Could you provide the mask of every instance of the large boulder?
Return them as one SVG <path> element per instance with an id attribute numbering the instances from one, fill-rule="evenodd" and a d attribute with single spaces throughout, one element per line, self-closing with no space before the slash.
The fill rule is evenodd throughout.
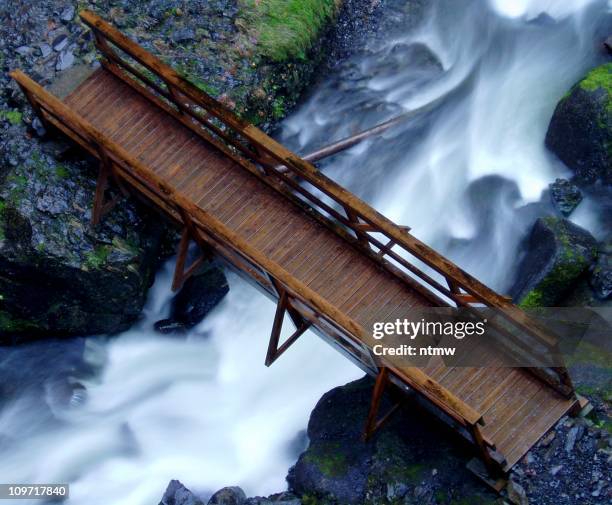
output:
<path id="1" fill-rule="evenodd" d="M 139 212 L 131 202 L 123 202 L 107 215 L 96 229 L 90 225 L 91 213 L 96 177 L 95 166 L 85 161 L 56 160 L 59 143 L 12 139 L 9 147 L 3 144 L 3 157 L 0 161 L 0 343 L 12 343 L 47 336 L 67 336 L 119 332 L 129 327 L 139 316 L 156 269 L 165 228 L 158 219 L 142 218 L 149 213 Z"/>
<path id="2" fill-rule="evenodd" d="M 330 391 L 321 398 L 312 412 L 308 426 L 310 445 L 290 471 L 288 478 L 290 490 L 302 497 L 302 503 L 366 504 L 491 503 L 495 497 L 474 479 L 466 468 L 465 452 L 454 436 L 445 436 L 439 427 L 434 428 L 431 423 L 432 418 L 427 414 L 417 415 L 414 407 L 399 410 L 367 443 L 362 440 L 362 434 L 371 399 L 373 381 L 367 377 Z M 386 397 L 381 405 L 381 414 L 391 406 Z"/>
<path id="3" fill-rule="evenodd" d="M 554 306 L 576 283 L 595 261 L 597 254 L 597 242 L 589 232 L 567 220 L 554 217 L 544 217 L 536 221 L 526 241 L 526 250 L 518 268 L 518 276 L 510 292 L 513 298 L 526 308 L 542 306 Z"/>
<path id="4" fill-rule="evenodd" d="M 601 181 L 606 184 L 612 184 L 612 62 L 594 69 L 581 81 L 573 87 L 570 91 L 558 104 L 552 117 L 546 137 L 546 144 L 575 174 L 581 183 L 591 183 Z"/>

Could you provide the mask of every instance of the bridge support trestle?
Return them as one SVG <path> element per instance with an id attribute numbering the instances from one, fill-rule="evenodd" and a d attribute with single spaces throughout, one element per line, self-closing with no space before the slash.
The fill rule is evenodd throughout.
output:
<path id="1" fill-rule="evenodd" d="M 269 366 L 285 352 L 312 324 L 301 316 L 298 311 L 291 306 L 291 302 L 288 292 L 272 279 L 272 283 L 279 295 L 279 300 L 277 306 L 265 361 L 265 365 Z M 279 346 L 282 327 L 285 315 L 288 312 L 296 328 L 292 335 L 286 339 L 284 343 Z"/>
<path id="2" fill-rule="evenodd" d="M 212 258 L 212 254 L 208 245 L 201 235 L 199 231 L 194 225 L 189 215 L 182 211 L 180 212 L 183 222 L 183 229 L 177 252 L 177 260 L 174 273 L 172 285 L 172 291 L 178 290 L 187 279 L 196 272 L 203 262 Z M 185 267 L 189 250 L 189 245 L 192 240 L 196 243 L 203 253 L 196 259 L 187 268 Z"/>
<path id="3" fill-rule="evenodd" d="M 391 416 L 398 410 L 401 405 L 401 401 L 394 404 L 391 408 L 382 418 L 378 419 L 378 414 L 382 395 L 386 387 L 389 383 L 389 378 L 388 369 L 384 367 L 379 369 L 373 390 L 371 404 L 366 423 L 363 435 L 363 440 L 368 441 L 379 428 L 388 421 Z"/>
<path id="4" fill-rule="evenodd" d="M 118 177 L 113 169 L 113 165 L 106 152 L 102 147 L 98 146 L 99 164 L 99 170 L 93 204 L 91 222 L 94 227 L 98 225 L 104 215 L 108 213 L 118 202 L 121 198 L 129 196 L 129 193 Z M 106 194 L 109 188 L 109 182 L 111 177 L 121 192 L 108 199 Z"/>

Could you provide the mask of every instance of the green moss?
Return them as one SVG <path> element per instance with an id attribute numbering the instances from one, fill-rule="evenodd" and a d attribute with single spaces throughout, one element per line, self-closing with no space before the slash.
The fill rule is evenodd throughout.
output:
<path id="1" fill-rule="evenodd" d="M 64 166 L 59 164 L 56 168 L 56 173 L 57 177 L 61 179 L 65 179 L 69 177 L 69 173 L 68 169 Z"/>
<path id="2" fill-rule="evenodd" d="M 309 463 L 317 467 L 320 472 L 324 475 L 331 478 L 342 476 L 348 470 L 348 464 L 345 456 L 341 451 L 341 447 L 339 443 L 327 443 L 311 447 L 304 459 Z"/>
<path id="3" fill-rule="evenodd" d="M 277 97 L 272 104 L 272 115 L 275 120 L 279 120 L 284 117 L 286 113 L 285 106 L 285 102 L 283 97 Z"/>
<path id="4" fill-rule="evenodd" d="M 9 313 L 5 311 L 0 310 L 0 334 L 6 333 L 8 334 L 27 331 L 37 328 L 35 324 L 29 321 L 22 319 L 14 317 Z"/>
<path id="5" fill-rule="evenodd" d="M 191 60 L 187 60 L 179 63 L 176 66 L 176 71 L 184 78 L 189 81 L 198 88 L 211 96 L 216 97 L 220 95 L 221 91 L 215 86 L 199 77 L 199 70 L 197 69 L 196 62 Z"/>
<path id="6" fill-rule="evenodd" d="M 86 255 L 85 266 L 89 269 L 100 269 L 107 261 L 110 250 L 109 246 L 103 245 L 105 246 L 98 246 L 91 252 Z"/>
<path id="7" fill-rule="evenodd" d="M 277 62 L 293 59 L 305 59 L 307 54 L 313 43 L 330 20 L 335 16 L 339 2 L 335 0 L 239 0 L 242 7 L 242 15 L 253 28 L 259 53 L 263 56 Z"/>
<path id="8" fill-rule="evenodd" d="M 519 304 L 519 306 L 525 309 L 535 308 L 545 306 L 551 302 L 550 297 L 568 288 L 585 270 L 589 265 L 589 260 L 580 253 L 575 250 L 572 244 L 566 228 L 554 217 L 548 217 L 543 219 L 547 226 L 554 231 L 557 240 L 561 246 L 558 262 L 553 268 L 536 287 L 529 292 Z M 598 253 L 595 248 L 592 253 L 595 258 Z"/>
<path id="9" fill-rule="evenodd" d="M 534 288 L 536 289 L 531 290 L 519 304 L 520 307 L 524 309 L 535 308 L 543 306 L 544 295 L 538 288 Z"/>
<path id="10" fill-rule="evenodd" d="M 304 505 L 319 505 L 320 501 L 316 496 L 308 494 L 306 494 L 301 497 L 301 504 Z"/>
<path id="11" fill-rule="evenodd" d="M 4 120 L 7 120 L 9 123 L 13 125 L 17 125 L 21 123 L 22 119 L 22 113 L 18 111 L 10 110 L 6 110 L 4 111 L 0 111 L 0 118 Z"/>
<path id="12" fill-rule="evenodd" d="M 612 62 L 604 65 L 597 67 L 589 72 L 585 78 L 578 84 L 583 90 L 591 92 L 600 89 L 607 90 L 608 98 L 606 109 L 607 114 L 612 114 Z M 607 128 L 607 118 L 600 117 L 598 121 L 598 126 L 603 129 Z"/>
<path id="13" fill-rule="evenodd" d="M 610 94 L 612 94 L 612 63 L 608 63 L 592 70 L 579 84 L 581 88 L 587 91 L 594 91 L 599 88 L 603 88 Z"/>
<path id="14" fill-rule="evenodd" d="M 575 364 L 582 363 L 599 366 L 603 368 L 609 368 L 612 372 L 612 354 L 601 347 L 592 344 L 588 342 L 581 342 L 576 348 L 571 356 L 567 357 L 568 364 Z"/>

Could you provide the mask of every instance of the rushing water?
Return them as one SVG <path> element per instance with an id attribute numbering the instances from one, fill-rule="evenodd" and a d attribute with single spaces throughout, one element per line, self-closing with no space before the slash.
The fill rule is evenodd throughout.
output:
<path id="1" fill-rule="evenodd" d="M 371 140 L 322 164 L 323 170 L 397 222 L 412 226 L 414 233 L 501 291 L 511 282 L 518 241 L 538 209 L 541 192 L 553 178 L 567 174 L 543 147 L 544 134 L 556 102 L 586 69 L 598 62 L 595 40 L 610 24 L 608 4 L 594 0 L 435 1 L 418 29 L 406 30 L 411 21 L 398 0 L 388 0 L 381 32 L 365 48 L 317 85 L 309 99 L 284 124 L 279 137 L 302 153 L 407 110 L 434 103 L 434 107 L 381 138 Z M 153 322 L 166 316 L 169 307 L 171 262 L 158 275 L 141 323 L 116 339 L 90 338 L 0 350 L 1 389 L 13 399 L 0 410 L 0 482 L 71 482 L 71 504 L 156 504 L 170 478 L 178 478 L 193 489 L 207 493 L 225 485 L 240 484 L 250 494 L 267 494 L 285 489 L 285 474 L 304 445 L 303 433 L 312 407 L 325 391 L 361 375 L 355 367 L 312 334 L 306 334 L 269 370 L 262 365 L 275 306 L 237 276 L 230 275 L 230 293 L 218 308 L 185 339 L 161 337 L 152 331 Z M 575 219 L 598 234 L 599 225 L 588 201 L 577 211 Z"/>

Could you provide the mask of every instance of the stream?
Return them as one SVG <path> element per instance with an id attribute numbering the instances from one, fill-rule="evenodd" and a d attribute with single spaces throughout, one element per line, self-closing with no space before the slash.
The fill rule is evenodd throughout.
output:
<path id="1" fill-rule="evenodd" d="M 464 0 L 460 9 L 453 0 L 431 1 L 422 24 L 409 31 L 410 15 L 399 0 L 384 1 L 382 25 L 360 51 L 316 84 L 302 105 L 283 122 L 277 137 L 295 151 L 302 154 L 391 118 L 404 111 L 430 105 L 429 109 L 402 125 L 323 162 L 320 169 L 398 223 L 411 226 L 412 233 L 497 290 L 505 293 L 512 284 L 519 242 L 545 204 L 540 202 L 541 194 L 553 180 L 570 174 L 543 146 L 546 129 L 556 103 L 587 69 L 600 62 L 596 41 L 610 25 L 612 6 L 602 0 Z M 240 485 L 250 497 L 284 491 L 286 472 L 306 445 L 305 430 L 311 410 L 326 391 L 363 375 L 354 365 L 311 333 L 307 333 L 269 369 L 263 365 L 275 305 L 239 277 L 229 273 L 230 292 L 223 302 L 184 339 L 155 334 L 152 324 L 170 313 L 172 260 L 162 267 L 150 292 L 142 321 L 116 338 L 92 337 L 25 345 L 14 349 L 0 348 L 1 391 L 14 400 L 0 405 L 0 483 L 71 483 L 70 505 L 149 505 L 158 503 L 170 479 L 180 479 L 188 488 L 207 495 L 226 485 Z M 572 215 L 572 220 L 599 236 L 604 230 L 588 197 Z"/>

